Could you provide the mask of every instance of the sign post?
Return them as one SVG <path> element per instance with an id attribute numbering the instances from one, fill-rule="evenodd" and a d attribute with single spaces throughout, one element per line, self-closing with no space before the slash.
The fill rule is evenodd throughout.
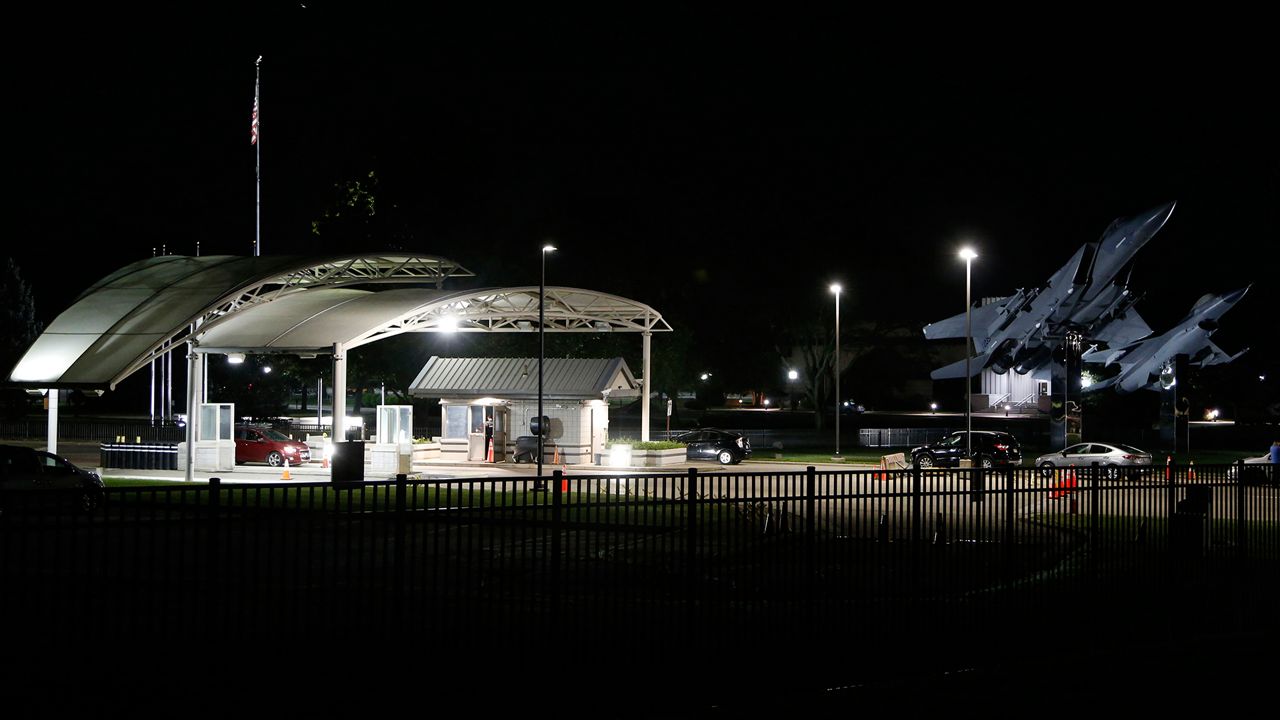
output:
<path id="1" fill-rule="evenodd" d="M 671 439 L 670 420 L 672 413 L 672 409 L 673 405 L 672 401 L 669 397 L 667 400 L 666 416 L 667 428 L 668 441 L 672 440 Z"/>

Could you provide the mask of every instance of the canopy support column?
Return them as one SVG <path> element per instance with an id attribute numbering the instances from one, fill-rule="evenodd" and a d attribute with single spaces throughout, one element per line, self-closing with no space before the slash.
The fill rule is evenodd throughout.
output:
<path id="1" fill-rule="evenodd" d="M 47 452 L 57 455 L 58 425 L 58 408 L 59 390 L 56 388 L 47 389 L 48 416 L 47 425 Z"/>
<path id="2" fill-rule="evenodd" d="M 346 371 L 347 373 L 343 344 L 339 342 L 333 344 L 333 377 L 334 389 L 332 405 L 332 420 L 333 442 L 340 442 L 345 440 L 345 430 L 344 423 L 345 419 Z"/>
<path id="3" fill-rule="evenodd" d="M 186 437 L 186 466 L 185 479 L 188 483 L 194 481 L 196 451 L 196 443 L 198 436 L 197 430 L 199 411 L 199 391 L 201 387 L 200 372 L 200 354 L 196 353 L 192 343 L 188 343 L 186 388 L 187 408 Z"/>
<path id="4" fill-rule="evenodd" d="M 647 330 L 642 334 L 643 357 L 643 377 L 641 383 L 641 442 L 648 442 L 650 438 L 650 407 L 651 369 L 651 333 Z"/>

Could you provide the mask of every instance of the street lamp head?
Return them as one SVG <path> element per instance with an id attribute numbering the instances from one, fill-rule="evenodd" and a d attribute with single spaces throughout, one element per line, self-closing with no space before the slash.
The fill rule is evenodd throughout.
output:
<path id="1" fill-rule="evenodd" d="M 799 376 L 796 370 L 793 369 L 788 371 L 788 379 L 792 381 L 797 380 Z"/>
<path id="2" fill-rule="evenodd" d="M 967 261 L 970 261 L 978 257 L 977 253 L 970 247 L 963 247 L 959 253 L 959 257 Z"/>
<path id="3" fill-rule="evenodd" d="M 832 283 L 829 288 L 830 292 L 838 296 L 842 291 L 842 286 L 838 283 Z"/>
<path id="4" fill-rule="evenodd" d="M 548 244 L 541 249 L 544 254 L 547 253 L 552 252 L 556 250 L 555 246 Z"/>

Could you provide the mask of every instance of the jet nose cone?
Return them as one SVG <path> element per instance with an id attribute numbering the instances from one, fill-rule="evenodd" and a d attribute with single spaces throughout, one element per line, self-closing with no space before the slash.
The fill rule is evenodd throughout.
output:
<path id="1" fill-rule="evenodd" d="M 1152 234 L 1160 228 L 1161 228 L 1171 215 L 1176 205 L 1175 201 L 1160 206 L 1142 215 L 1142 221 L 1141 225 L 1146 232 Z"/>
<path id="2" fill-rule="evenodd" d="M 1223 297 L 1223 301 L 1228 304 L 1233 305 L 1241 299 L 1247 292 L 1251 286 L 1249 286 L 1229 293 Z"/>

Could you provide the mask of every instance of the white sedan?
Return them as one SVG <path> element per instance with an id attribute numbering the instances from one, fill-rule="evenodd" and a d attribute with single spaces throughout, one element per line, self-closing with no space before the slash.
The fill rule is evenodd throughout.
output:
<path id="1" fill-rule="evenodd" d="M 1244 484 L 1274 484 L 1280 479 L 1280 475 L 1271 463 L 1270 453 L 1257 457 L 1243 459 L 1244 469 L 1243 476 Z M 1237 473 L 1237 466 L 1233 463 L 1228 469 L 1227 473 L 1228 479 L 1235 480 Z"/>
<path id="2" fill-rule="evenodd" d="M 1074 466 L 1080 468 L 1088 467 L 1096 463 L 1104 469 L 1104 476 L 1108 479 L 1117 479 L 1121 473 L 1120 466 L 1146 467 L 1151 465 L 1151 453 L 1125 445 L 1090 442 L 1073 445 L 1061 451 L 1040 456 L 1035 460 L 1035 464 L 1044 476 L 1051 477 L 1056 468 Z"/>

